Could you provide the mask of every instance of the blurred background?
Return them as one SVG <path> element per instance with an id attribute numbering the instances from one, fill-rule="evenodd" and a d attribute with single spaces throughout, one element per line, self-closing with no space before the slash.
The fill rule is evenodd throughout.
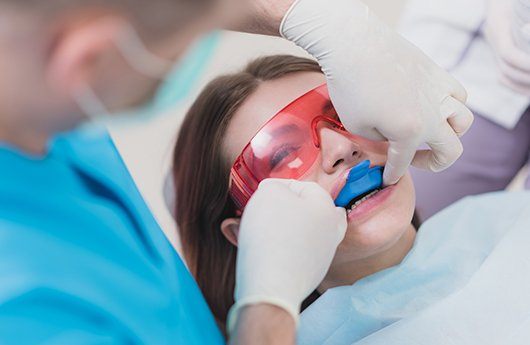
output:
<path id="1" fill-rule="evenodd" d="M 111 132 L 122 155 L 141 191 L 163 229 L 176 248 L 180 249 L 176 232 L 175 224 L 165 204 L 163 196 L 164 182 L 169 171 L 173 144 L 177 134 L 180 122 L 190 104 L 205 84 L 217 75 L 231 72 L 240 68 L 248 61 L 258 56 L 282 53 L 301 55 L 306 55 L 303 51 L 287 41 L 280 38 L 250 35 L 230 32 L 223 32 L 215 52 L 201 78 L 188 98 L 166 116 L 162 116 L 147 124 L 112 127 Z M 393 26 L 397 25 L 406 0 L 365 0 L 366 4 L 372 8 L 383 20 Z"/>

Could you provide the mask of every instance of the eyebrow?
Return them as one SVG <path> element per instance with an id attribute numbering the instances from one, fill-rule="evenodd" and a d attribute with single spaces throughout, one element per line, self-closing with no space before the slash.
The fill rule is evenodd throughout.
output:
<path id="1" fill-rule="evenodd" d="M 277 128 L 272 131 L 271 135 L 274 136 L 284 135 L 295 131 L 300 129 L 299 126 L 292 124 L 288 124 L 290 125 L 285 125 Z M 327 100 L 323 105 L 321 109 L 322 114 L 325 115 L 330 114 L 328 113 L 332 111 L 335 112 L 334 106 L 330 100 Z"/>
<path id="2" fill-rule="evenodd" d="M 299 126 L 292 124 L 288 124 L 290 125 L 285 125 L 274 129 L 271 134 L 273 137 L 276 136 L 283 135 L 299 130 L 300 128 Z"/>

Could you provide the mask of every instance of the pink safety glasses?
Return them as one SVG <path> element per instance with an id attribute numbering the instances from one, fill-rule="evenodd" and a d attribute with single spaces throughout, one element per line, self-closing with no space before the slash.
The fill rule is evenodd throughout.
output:
<path id="1" fill-rule="evenodd" d="M 318 128 L 323 125 L 331 127 L 337 130 L 346 132 L 331 103 L 326 85 L 324 84 L 303 95 L 288 105 L 265 124 L 252 139 L 237 158 L 231 170 L 231 179 L 230 194 L 239 211 L 242 211 L 261 181 L 268 178 L 299 179 L 312 167 L 320 154 L 320 140 L 318 132 Z"/>

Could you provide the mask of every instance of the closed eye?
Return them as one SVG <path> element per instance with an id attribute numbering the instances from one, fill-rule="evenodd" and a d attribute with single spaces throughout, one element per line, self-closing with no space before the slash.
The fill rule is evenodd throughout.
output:
<path id="1" fill-rule="evenodd" d="M 277 150 L 274 153 L 271 158 L 269 163 L 271 171 L 275 169 L 284 159 L 292 154 L 292 153 L 297 151 L 300 147 L 298 146 L 294 146 L 288 145 L 290 146 L 285 146 L 281 147 Z"/>

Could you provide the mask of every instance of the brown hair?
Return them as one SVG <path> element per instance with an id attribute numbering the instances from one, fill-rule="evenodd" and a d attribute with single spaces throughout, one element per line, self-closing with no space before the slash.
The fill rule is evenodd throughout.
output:
<path id="1" fill-rule="evenodd" d="M 236 249 L 223 235 L 220 229 L 221 221 L 236 216 L 235 206 L 228 194 L 229 173 L 232 162 L 228 162 L 222 150 L 226 130 L 234 114 L 242 104 L 257 88 L 261 82 L 277 79 L 292 73 L 303 72 L 321 72 L 319 65 L 314 60 L 286 55 L 276 55 L 257 59 L 248 64 L 241 72 L 219 77 L 208 84 L 191 107 L 182 125 L 174 153 L 173 176 L 177 193 L 177 200 L 175 213 L 182 243 L 185 257 L 220 327 L 224 330 L 228 311 L 234 302 Z"/>

